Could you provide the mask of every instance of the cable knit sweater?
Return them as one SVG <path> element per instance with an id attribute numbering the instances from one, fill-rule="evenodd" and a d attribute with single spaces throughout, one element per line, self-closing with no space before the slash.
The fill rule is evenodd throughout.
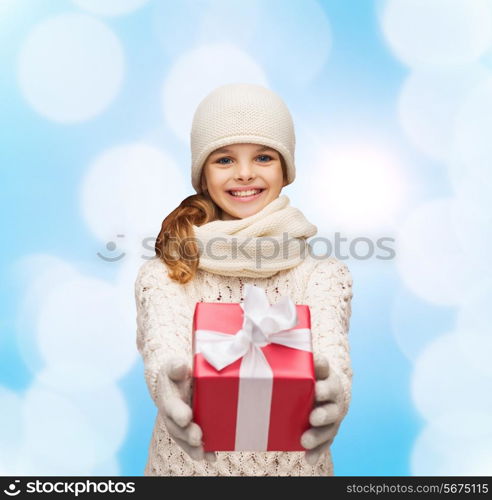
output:
<path id="1" fill-rule="evenodd" d="M 341 379 L 344 392 L 342 417 L 346 415 L 350 403 L 352 374 L 348 338 L 352 293 L 352 278 L 347 266 L 333 257 L 320 259 L 307 255 L 301 263 L 293 268 L 281 271 L 268 278 L 243 278 L 218 275 L 199 269 L 193 280 L 183 285 L 169 279 L 166 265 L 157 258 L 147 261 L 140 267 L 135 284 L 135 295 L 137 310 L 137 348 L 143 359 L 145 380 L 153 401 L 157 405 L 156 384 L 158 371 L 166 354 L 182 355 L 192 367 L 192 320 L 196 302 L 242 302 L 244 285 L 250 283 L 265 288 L 270 303 L 276 303 L 282 295 L 289 295 L 296 304 L 308 304 L 311 310 L 311 323 L 314 353 L 323 353 L 328 357 L 331 368 L 337 372 Z M 151 438 L 144 476 L 329 476 L 335 474 L 329 447 L 323 452 L 315 465 L 309 465 L 304 458 L 304 452 L 216 452 L 217 462 L 193 461 L 170 437 L 158 412 Z"/>

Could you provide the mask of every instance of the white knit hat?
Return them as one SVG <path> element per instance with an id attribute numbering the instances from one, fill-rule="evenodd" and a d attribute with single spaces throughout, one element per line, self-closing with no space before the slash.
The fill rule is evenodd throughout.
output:
<path id="1" fill-rule="evenodd" d="M 191 141 L 192 165 L 191 179 L 193 187 L 198 193 L 202 192 L 200 180 L 203 165 L 209 154 L 216 149 L 233 143 L 253 143 L 271 147 L 279 152 L 284 158 L 287 169 L 287 185 L 295 180 L 295 163 L 294 159 L 295 145 L 295 135 L 292 117 L 284 101 L 271 90 L 257 84 L 237 83 L 228 84 L 218 87 L 206 96 L 199 104 L 194 114 L 190 137 Z"/>

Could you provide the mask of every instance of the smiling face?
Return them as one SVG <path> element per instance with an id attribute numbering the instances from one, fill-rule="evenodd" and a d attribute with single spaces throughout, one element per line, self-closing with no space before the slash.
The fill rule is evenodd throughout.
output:
<path id="1" fill-rule="evenodd" d="M 202 188 L 208 191 L 211 198 L 221 209 L 221 220 L 229 220 L 240 219 L 254 215 L 278 197 L 286 182 L 280 154 L 272 148 L 256 144 L 241 143 L 229 145 L 214 151 L 210 154 L 204 164 L 202 174 Z"/>

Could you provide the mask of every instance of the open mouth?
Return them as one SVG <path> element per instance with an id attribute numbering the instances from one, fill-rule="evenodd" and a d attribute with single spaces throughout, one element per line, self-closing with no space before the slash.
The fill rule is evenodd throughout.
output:
<path id="1" fill-rule="evenodd" d="M 236 201 L 243 202 L 251 201 L 259 198 L 263 193 L 266 189 L 262 189 L 258 190 L 255 190 L 255 193 L 244 195 L 241 194 L 237 195 L 232 194 L 232 191 L 227 191 L 227 192 L 230 196 L 232 198 Z"/>

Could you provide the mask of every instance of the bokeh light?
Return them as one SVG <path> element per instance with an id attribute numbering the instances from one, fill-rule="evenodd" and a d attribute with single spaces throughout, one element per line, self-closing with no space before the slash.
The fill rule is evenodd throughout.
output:
<path id="1" fill-rule="evenodd" d="M 1 293 L 0 308 L 0 475 L 142 475 L 157 410 L 149 394 L 136 344 L 135 278 L 143 261 L 154 256 L 154 243 L 164 218 L 192 193 L 189 142 L 193 114 L 199 102 L 216 87 L 231 82 L 257 83 L 278 92 L 292 111 L 296 132 L 296 180 L 283 191 L 319 231 L 317 236 L 344 237 L 340 250 L 354 280 L 349 337 L 354 374 L 350 412 L 331 451 L 336 475 L 490 474 L 492 465 L 491 335 L 492 249 L 492 140 L 492 2 L 488 0 L 375 0 L 371 2 L 315 0 L 183 0 L 177 3 L 154 0 L 72 0 L 64 2 L 0 0 L 2 129 L 0 203 L 4 242 L 0 259 Z M 395 256 L 386 261 L 376 239 L 390 236 Z"/>
<path id="2" fill-rule="evenodd" d="M 186 195 L 186 180 L 172 157 L 166 152 L 142 143 L 115 146 L 99 154 L 90 164 L 81 183 L 80 194 L 80 206 L 83 217 L 90 230 L 100 241 L 107 243 L 112 241 L 121 248 L 114 252 L 110 249 L 101 249 L 102 258 L 112 259 L 122 255 L 123 251 L 133 253 L 142 251 L 142 242 L 144 238 L 157 236 L 164 218 Z"/>
<path id="3" fill-rule="evenodd" d="M 169 127 L 183 142 L 188 143 L 192 120 L 194 112 L 200 101 L 211 91 L 216 87 L 223 84 L 246 81 L 268 87 L 266 76 L 262 69 L 255 60 L 244 51 L 229 43 L 219 43 L 199 47 L 182 55 L 171 67 L 163 86 L 162 93 L 162 107 L 165 119 Z"/>
<path id="4" fill-rule="evenodd" d="M 279 83 L 286 80 L 297 85 L 305 85 L 314 80 L 323 70 L 330 55 L 332 44 L 332 30 L 328 16 L 318 0 L 289 0 L 288 8 L 283 0 L 271 0 L 264 2 L 257 0 L 246 3 L 240 0 L 203 0 L 199 2 L 185 0 L 177 3 L 171 10 L 166 2 L 156 2 L 153 29 L 166 54 L 175 57 L 196 47 L 206 47 L 211 45 L 232 44 L 243 50 L 263 68 L 268 68 L 270 74 L 275 76 Z M 200 78 L 211 72 L 221 74 L 221 66 L 225 63 L 230 67 L 232 62 L 225 53 L 220 64 L 212 65 L 207 72 L 202 64 L 198 65 L 195 74 L 200 74 Z M 243 79 L 247 81 L 256 78 L 254 73 L 250 76 L 244 75 Z"/>
<path id="5" fill-rule="evenodd" d="M 492 142 L 490 139 L 490 132 L 492 125 L 492 76 L 489 77 L 478 83 L 475 87 L 467 96 L 462 104 L 456 119 L 455 139 L 456 143 L 456 150 L 463 165 L 474 174 L 477 178 L 483 182 L 490 181 L 490 159 L 492 155 Z"/>
<path id="6" fill-rule="evenodd" d="M 462 354 L 461 343 L 458 339 L 456 333 L 450 333 L 439 337 L 429 344 L 416 361 L 412 378 L 412 394 L 417 408 L 423 416 L 430 420 L 437 418 L 454 411 L 465 408 L 482 412 L 492 415 L 492 393 L 490 389 L 491 379 L 483 376 L 473 360 Z"/>
<path id="7" fill-rule="evenodd" d="M 148 3 L 149 0 L 75 0 L 71 0 L 74 5 L 91 13 L 106 16 L 116 16 L 131 13 Z"/>
<path id="8" fill-rule="evenodd" d="M 57 122 L 78 122 L 90 119 L 102 112 L 114 100 L 121 86 L 125 68 L 124 54 L 118 38 L 105 24 L 84 14 L 72 13 L 58 15 L 43 21 L 33 28 L 20 50 L 18 68 L 19 84 L 25 97 L 34 110 L 46 117 Z"/>
<path id="9" fill-rule="evenodd" d="M 461 411 L 456 411 L 431 423 L 422 431 L 415 443 L 411 456 L 411 469 L 412 475 L 421 476 L 449 476 L 490 475 L 492 471 L 490 467 L 492 460 L 492 435 L 489 423 L 492 415 Z M 470 429 L 475 431 L 469 434 Z M 450 429 L 449 423 L 453 423 Z M 443 431 L 443 427 L 449 431 Z"/>
<path id="10" fill-rule="evenodd" d="M 93 367 L 115 381 L 128 371 L 136 358 L 134 335 L 134 315 L 132 310 L 122 309 L 118 289 L 103 280 L 81 276 L 57 286 L 44 297 L 38 323 L 38 342 L 41 355 L 48 364 L 57 364 L 63 362 L 75 362 L 83 360 L 87 367 Z M 106 362 L 111 356 L 111 363 Z"/>
<path id="11" fill-rule="evenodd" d="M 470 288 L 479 276 L 479 272 L 466 254 L 456 233 L 454 221 L 459 209 L 453 198 L 442 198 L 423 203 L 414 209 L 406 218 L 398 231 L 396 239 L 396 264 L 404 284 L 417 295 L 435 304 L 447 306 L 459 304 L 464 292 Z"/>
<path id="12" fill-rule="evenodd" d="M 485 67 L 475 64 L 457 68 L 417 70 L 412 72 L 403 85 L 398 104 L 398 110 L 403 129 L 416 147 L 437 160 L 446 161 L 453 159 L 455 138 L 455 125 L 456 117 L 464 99 L 476 84 L 491 74 Z"/>
<path id="13" fill-rule="evenodd" d="M 461 65 L 475 61 L 487 50 L 492 40 L 492 13 L 489 0 L 475 0 L 471 2 L 467 0 L 388 0 L 382 16 L 382 30 L 394 54 L 407 65 L 414 67 L 431 67 L 442 68 Z"/>
<path id="14" fill-rule="evenodd" d="M 316 159 L 310 167 L 308 186 L 311 194 L 306 203 L 315 205 L 319 214 L 323 213 L 323 225 L 333 224 L 348 231 L 374 231 L 384 228 L 393 228 L 399 216 L 407 195 L 404 175 L 395 158 L 383 149 L 378 149 L 375 145 L 351 143 L 339 146 L 335 149 L 327 148 L 315 152 Z"/>

